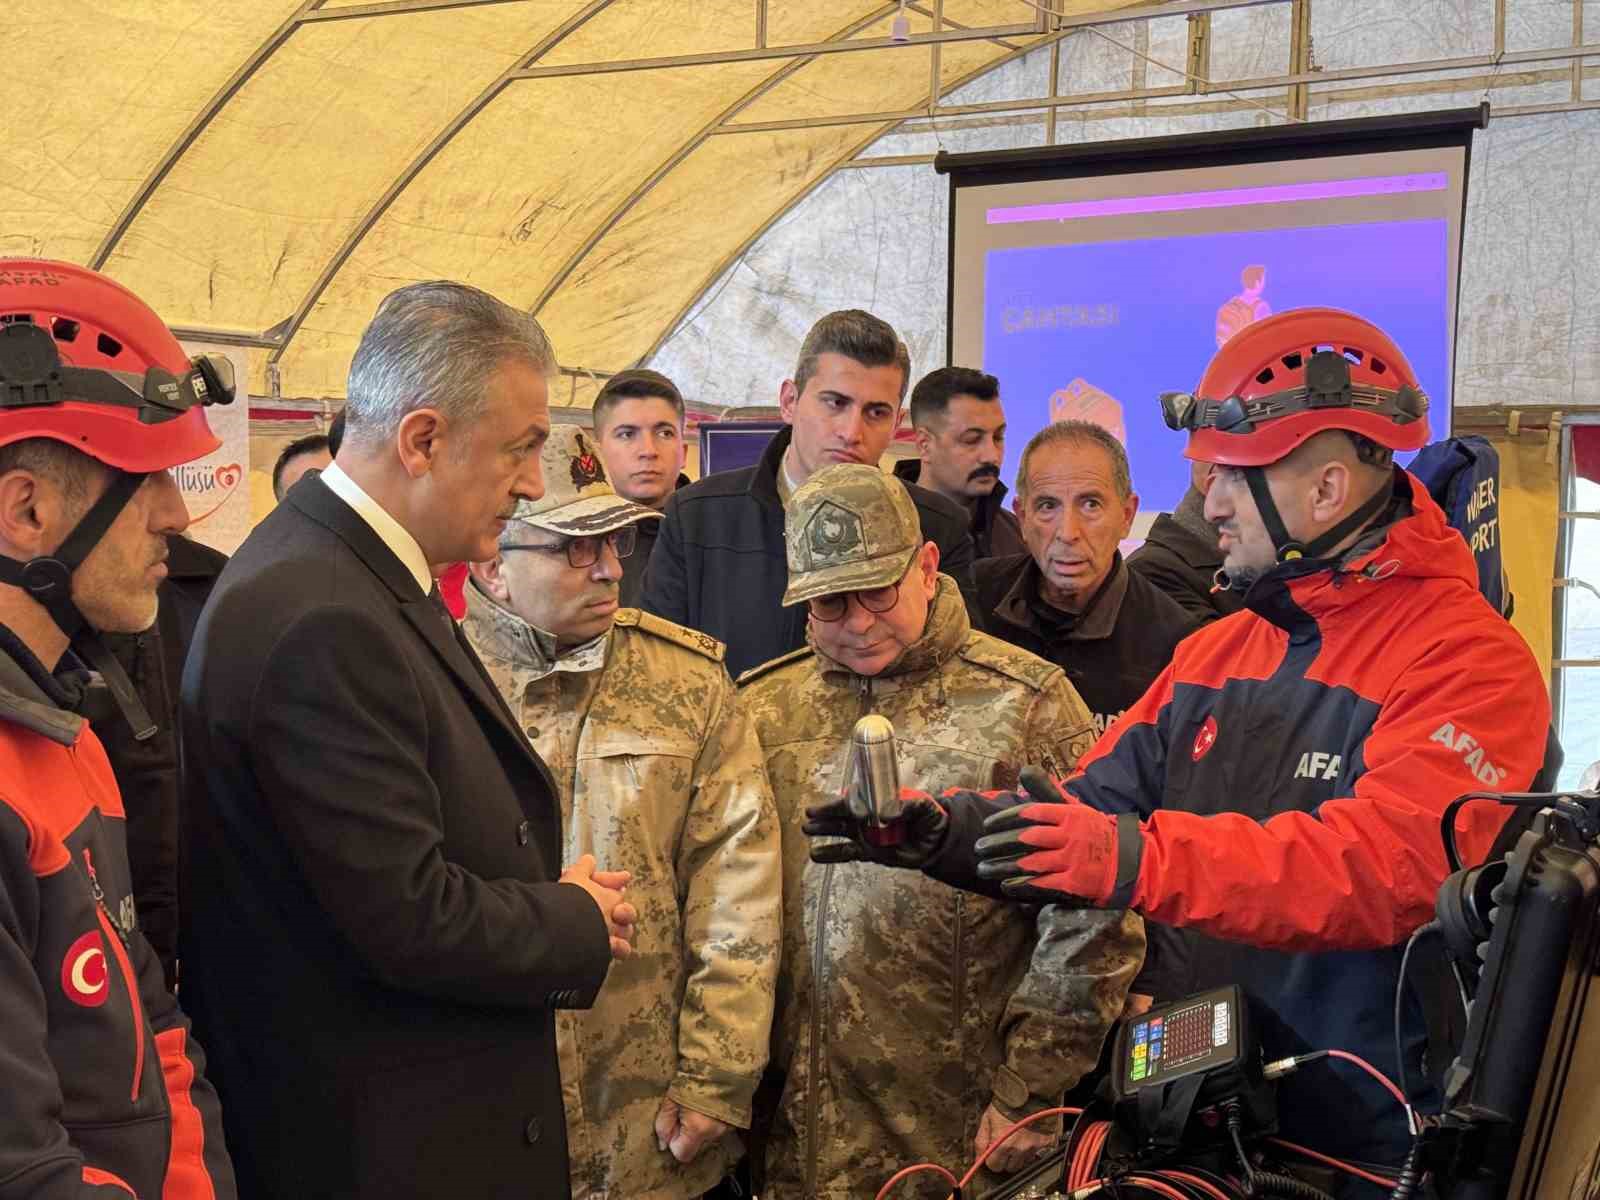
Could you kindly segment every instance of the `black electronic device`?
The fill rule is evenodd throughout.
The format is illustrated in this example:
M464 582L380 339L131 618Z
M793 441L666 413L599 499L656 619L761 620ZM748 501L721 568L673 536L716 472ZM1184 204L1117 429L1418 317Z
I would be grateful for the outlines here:
M1123 1020L1117 1031L1108 1087L1118 1126L1128 1133L1139 1154L1163 1154L1206 1145L1229 1137L1226 1112L1247 1135L1276 1131L1275 1087L1263 1080L1260 1053L1253 1036L1243 989L1233 984L1153 1008L1136 1017Z
M1177 1002L1153 1008L1138 1017L1125 1020L1118 1029L1114 1062L1113 1089L1119 1103L1143 1090L1161 1087L1182 1077L1243 1066L1246 1043L1245 1009L1242 991L1236 986L1227 986Z
M1449 1200L1545 1200L1600 1197L1600 904L1600 796L1592 793L1556 794L1504 859L1457 873L1441 891L1439 915L1448 940L1458 954L1465 944L1481 971L1462 1049L1447 1075L1444 1110L1429 1133L1426 1159Z

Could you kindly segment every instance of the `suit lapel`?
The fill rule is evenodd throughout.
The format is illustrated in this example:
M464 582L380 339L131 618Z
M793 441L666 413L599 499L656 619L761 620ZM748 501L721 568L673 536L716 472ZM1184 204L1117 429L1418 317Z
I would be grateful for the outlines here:
M455 624L448 620L420 588L412 574L370 525L317 477L296 486L285 499L310 519L333 531L384 584L393 595L401 614L425 641L461 688L483 713L505 731L527 761L548 776L548 772L512 716L510 710Z

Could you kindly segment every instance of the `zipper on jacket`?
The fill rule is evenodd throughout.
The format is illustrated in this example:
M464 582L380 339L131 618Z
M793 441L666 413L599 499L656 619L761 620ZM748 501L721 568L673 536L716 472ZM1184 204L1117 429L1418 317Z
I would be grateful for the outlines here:
M835 865L829 864L824 867L816 914L816 935L813 953L813 993L809 1047L809 1070L806 1101L805 1197L815 1196L818 1165L818 1130L819 1118L823 989L826 960L826 918ZM858 718L867 715L871 707L871 677L861 676L858 685Z
M965 973L964 916L964 893L957 892L955 898L954 1006L955 1016L955 1031L958 1046L962 1043L962 1029L965 1000Z
M128 991L134 1026L134 1067L130 1099L136 1103L140 1095L145 1052L145 1018L140 997L137 979L128 956L127 935L111 915L106 905L103 891L99 884L89 848L85 847L83 857L90 886L96 905L98 918L122 973Z

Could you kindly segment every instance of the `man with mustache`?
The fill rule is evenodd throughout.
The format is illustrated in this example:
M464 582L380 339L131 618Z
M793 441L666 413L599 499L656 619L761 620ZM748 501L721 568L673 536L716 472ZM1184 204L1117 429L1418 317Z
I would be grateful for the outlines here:
M598 871L590 854L562 867L559 789L440 600L429 564L490 560L516 506L544 495L540 450L549 435L548 380L555 354L538 322L481 291L455 282L404 286L386 298L362 336L349 371L346 431L332 466L295 486L229 560L200 618L180 697L190 786L185 816L186 892L182 909L182 993L216 1047L218 1089L234 1109L226 1129L246 1198L411 1200L458 1195L490 1200L568 1196L568 1164L554 1013L591 1004L613 960L629 955L635 912L622 896L626 871Z
M1045 427L1027 445L1018 468L1016 500L1025 552L982 561L974 569L989 631L1060 666L1093 713L1097 735L1134 703L1169 663L1176 645L1199 625L1177 603L1128 569L1118 545L1128 535L1140 501L1132 487L1127 456L1121 442L1095 422L1063 421Z
M1022 553L1026 548L1016 516L1004 509L1007 486L999 479L1005 444L1006 420L996 377L965 367L943 367L930 372L912 389L909 410L919 456L896 463L894 475L939 493L970 511L976 560Z
M909 351L890 325L861 309L825 315L805 336L793 376L779 388L779 409L789 427L772 439L757 466L715 474L675 493L668 503L646 575L642 608L725 642L727 669L734 675L805 644L804 610L784 607L784 502L815 473L830 464L853 463L877 467L894 433L910 377ZM927 537L938 545L945 572L957 580L975 624L981 627L971 581L973 550L967 513L952 501L914 485L907 485Z

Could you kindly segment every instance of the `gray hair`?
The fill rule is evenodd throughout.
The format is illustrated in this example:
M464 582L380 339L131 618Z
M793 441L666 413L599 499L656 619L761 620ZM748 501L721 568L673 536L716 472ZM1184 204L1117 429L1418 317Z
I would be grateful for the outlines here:
M50 438L34 437L0 447L0 477L16 470L23 470L48 481L61 490L69 511L81 515L81 511L87 511L93 484L108 473L109 469L92 457L63 442Z
M1019 496L1026 496L1029 460L1033 454L1044 447L1057 444L1083 446L1096 446L1105 451L1111 462L1114 487L1119 499L1127 500L1132 493L1131 472L1126 450L1118 439L1102 426L1086 420L1065 420L1047 425L1031 438L1023 451L1016 478L1016 489Z
M889 324L873 314L857 309L835 311L820 319L807 334L802 344L793 380L796 390L802 392L815 371L818 357L824 353L835 353L868 367L895 366L901 371L900 400L904 400L909 383L911 366L908 348Z
M393 438L407 413L429 407L462 426L469 426L482 414L490 381L507 359L523 359L538 371L550 372L556 367L552 344L534 317L468 285L445 280L406 285L387 296L364 332L351 363L347 384L347 433L350 440L369 444Z

